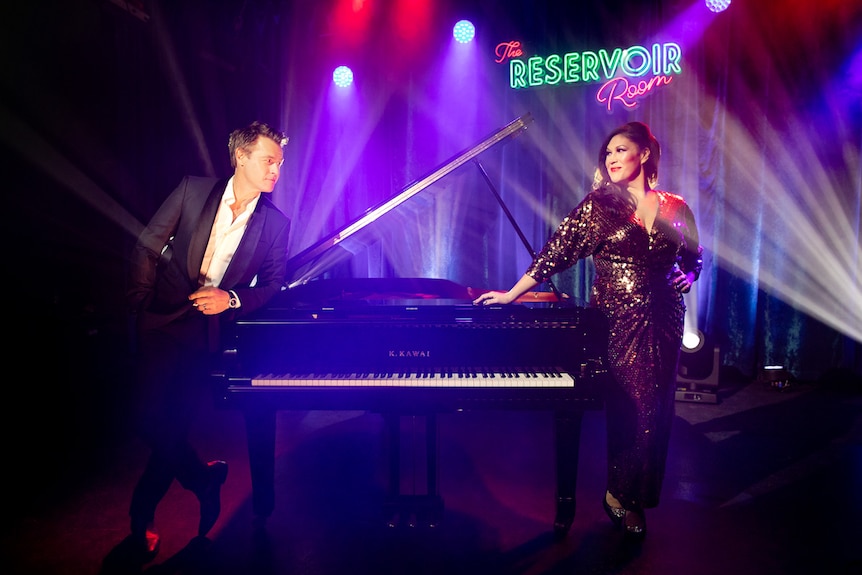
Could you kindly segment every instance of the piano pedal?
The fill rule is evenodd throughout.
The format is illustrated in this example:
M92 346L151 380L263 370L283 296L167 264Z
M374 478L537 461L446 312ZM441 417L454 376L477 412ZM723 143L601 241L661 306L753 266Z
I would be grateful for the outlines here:
M413 513L395 512L387 517L386 522L387 527L394 529L406 527L412 529L422 524L417 515Z
M438 496L405 496L398 496L395 501L389 501L384 504L384 513L386 524L389 528L435 528L439 526L442 520L443 506L442 499Z
M390 528L395 529L399 528L403 526L405 517L402 509L398 506L388 502L384 507L385 524Z

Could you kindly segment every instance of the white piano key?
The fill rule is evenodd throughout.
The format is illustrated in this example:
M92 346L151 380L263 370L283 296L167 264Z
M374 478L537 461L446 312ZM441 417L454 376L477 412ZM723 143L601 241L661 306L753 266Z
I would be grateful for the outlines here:
M491 371L473 370L454 373L446 372L418 372L327 374L262 374L252 379L252 386L303 387L415 387L446 388L457 387L480 388L519 388L574 387L574 378L569 374L546 369L542 370L511 370Z

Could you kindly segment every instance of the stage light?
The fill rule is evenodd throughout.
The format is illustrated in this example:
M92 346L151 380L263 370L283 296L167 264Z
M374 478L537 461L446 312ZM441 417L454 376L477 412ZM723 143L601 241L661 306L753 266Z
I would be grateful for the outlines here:
M708 403L718 403L718 397L717 392L719 383L718 378L720 353L718 345L713 345L711 338L706 337L700 330L689 330L684 333L677 373L677 382L676 401L682 401Z
M475 33L475 27L469 20L460 20L455 25L453 29L453 36L456 41L460 43L467 43L473 40Z
M351 85L353 81L353 72L349 67L341 65L336 68L333 73L333 82L339 87L347 87Z
M694 352L700 350L703 345L704 339L700 331L691 331L684 333L682 340L683 349L689 352Z
M783 391L790 386L792 377L788 370L782 365L765 365L760 372L758 378L759 382L767 385L779 391Z
M715 13L718 13L723 11L729 7L731 3L731 0L705 0L705 4L709 10Z

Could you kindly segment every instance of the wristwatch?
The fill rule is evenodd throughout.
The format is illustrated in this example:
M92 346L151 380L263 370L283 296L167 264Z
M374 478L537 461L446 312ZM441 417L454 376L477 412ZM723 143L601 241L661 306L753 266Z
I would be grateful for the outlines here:
M229 293L230 297L229 302L229 308L234 309L240 307L240 301L238 297L235 292L231 290Z

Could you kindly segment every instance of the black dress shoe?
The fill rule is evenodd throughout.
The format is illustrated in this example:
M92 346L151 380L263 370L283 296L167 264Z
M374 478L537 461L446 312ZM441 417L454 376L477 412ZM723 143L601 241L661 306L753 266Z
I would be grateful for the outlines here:
M618 528L621 526L626 515L626 510L622 508L612 507L607 501L607 493L602 500L602 504L604 509L614 526Z
M133 525L132 533L127 540L131 547L131 551L135 559L143 563L148 562L154 559L158 553L160 548L160 537L150 523L147 526Z
M556 513L554 523L554 534L557 539L564 539L572 526L575 515L576 505L574 497L558 497L556 507Z
M225 482L228 470L228 464L223 461L212 461L207 464L206 477L206 481L204 485L196 494L200 503L200 518L198 536L205 536L215 524L220 513L220 488Z
M143 549L145 557L152 559L157 555L160 548L160 536L153 530L145 530L144 541L144 545Z

